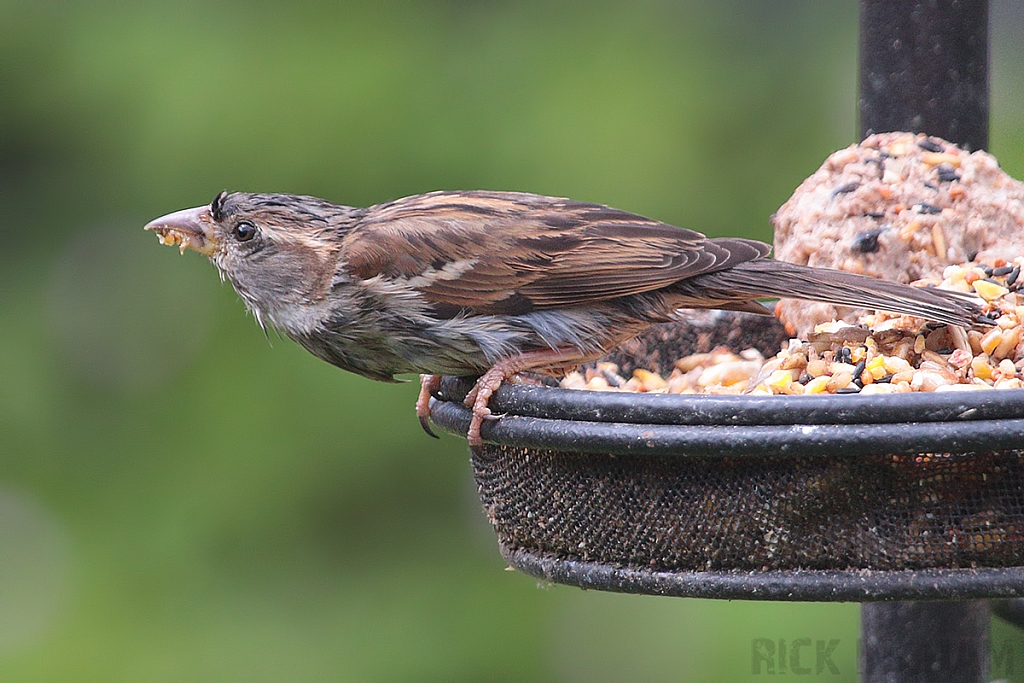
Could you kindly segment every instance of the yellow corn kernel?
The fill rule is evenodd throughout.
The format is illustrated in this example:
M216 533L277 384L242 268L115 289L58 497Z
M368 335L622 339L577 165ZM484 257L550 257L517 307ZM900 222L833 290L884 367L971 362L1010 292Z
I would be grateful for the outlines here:
M991 355L996 358L1005 358L1011 355L1016 348L1020 340L1021 332L1021 327L1013 327L1015 328L1006 329L1002 331L999 344Z
M982 352L986 354L991 354L998 347L1002 340L1002 331L998 327L994 327L981 338L980 343Z
M809 381L804 387L804 393L809 394L820 394L826 392L828 383L832 378L826 375L820 375Z
M793 378L791 373L787 370L780 369L773 372L765 381L765 385L772 389L773 391L777 390L782 391L786 390L793 384Z
M963 280L967 270L959 265L950 265L945 268L943 272L943 278L951 284Z
M972 285L977 294L987 301L992 301L1008 293L1009 290L1007 288L984 279L980 279L975 281Z
M976 378L987 380L992 378L992 369L989 363L987 356L981 355L973 358L971 362L971 370Z
M639 380L642 384L644 391L650 392L665 388L667 385L666 381L658 374L642 369L635 369L632 375Z

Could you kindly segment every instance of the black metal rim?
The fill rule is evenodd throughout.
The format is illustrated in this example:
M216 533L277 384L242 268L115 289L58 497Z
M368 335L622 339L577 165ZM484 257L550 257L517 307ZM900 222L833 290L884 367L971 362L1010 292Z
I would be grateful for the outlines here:
M877 394L869 396L824 394L811 396L687 395L569 390L547 387L506 384L496 391L489 405L493 413L571 421L674 425L750 425L879 424L915 422L951 422L1024 418L1024 389ZM444 401L460 402L472 386L472 379L445 377L440 390Z
M1024 595L1024 567L889 571L860 570L836 571L795 570L783 571L692 571L662 572L572 560L557 559L502 545L501 554L513 568L545 581L577 586L581 588L626 593L705 598L785 601L853 602L998 598L1014 598Z
M1024 448L1024 419L968 420L957 422L933 422L856 424L680 425L620 423L561 420L505 415L498 420L485 422L481 433L485 441L499 445L592 454L712 457L742 457L832 455L851 457L886 454L989 451ZM453 434L465 435L469 427L472 412L460 403L436 401L432 402L432 421Z

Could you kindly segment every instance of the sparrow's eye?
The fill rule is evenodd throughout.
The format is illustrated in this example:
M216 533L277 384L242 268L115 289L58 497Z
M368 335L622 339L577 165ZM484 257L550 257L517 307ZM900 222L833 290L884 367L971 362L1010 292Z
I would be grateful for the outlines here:
M242 221L235 226L232 233L235 239L240 242L246 242L254 238L257 233L257 228L251 223L246 221Z

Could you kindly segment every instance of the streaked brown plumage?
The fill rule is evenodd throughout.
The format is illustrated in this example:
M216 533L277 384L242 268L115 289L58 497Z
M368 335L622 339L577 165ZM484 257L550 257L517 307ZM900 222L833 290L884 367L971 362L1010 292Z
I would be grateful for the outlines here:
M428 193L365 208L343 207L316 198L277 194L221 193L210 205L169 214L146 225L166 242L205 253L232 284L262 325L272 325L322 359L372 379L394 381L394 374L417 372L427 375L418 409L425 425L430 375L483 375L471 397L475 418L469 441L480 443L480 422L488 415L486 401L503 379L525 369L561 370L595 358L654 323L671 320L678 308L720 308L766 313L758 297L788 297L887 310L951 324L970 325L980 312L970 297L952 292L917 288L845 273L779 262L768 257L770 246L753 240L708 237L606 206L522 193L473 191Z

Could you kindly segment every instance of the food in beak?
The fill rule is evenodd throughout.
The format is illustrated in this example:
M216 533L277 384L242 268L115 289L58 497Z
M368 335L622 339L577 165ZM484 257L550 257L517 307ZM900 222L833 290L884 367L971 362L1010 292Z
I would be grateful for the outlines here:
M190 248L200 252L203 240L202 237L187 232L164 226L152 228L156 233L161 244L165 246L178 246L180 254L184 254L185 250Z
M209 256L215 251L215 245L209 230L210 224L209 207L198 207L172 213L152 221L146 225L144 229L155 231L161 244L168 246L178 246L181 254L187 249L191 249L199 253Z

